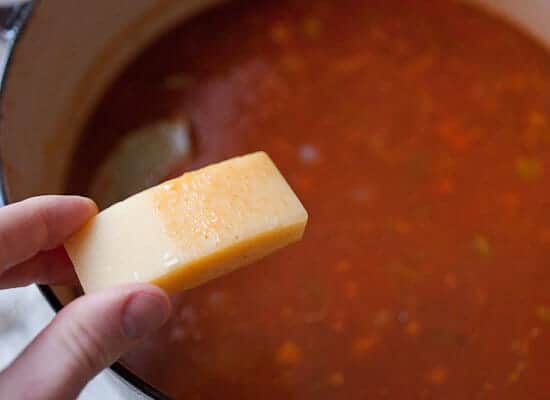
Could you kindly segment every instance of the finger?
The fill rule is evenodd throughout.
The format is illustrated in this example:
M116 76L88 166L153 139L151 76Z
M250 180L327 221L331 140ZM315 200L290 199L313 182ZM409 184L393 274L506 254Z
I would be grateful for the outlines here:
M97 212L97 208L91 200L85 198L73 196L42 196L25 200L0 209L0 272L31 258L43 250L49 250L61 245L68 236L80 227L83 223Z
M17 265L17 268L10 268L0 276L0 289L12 288L17 287L26 286L33 283L41 284L62 285L74 285L78 284L78 279L72 264L63 246L56 249L40 253L29 260Z
M161 289L151 285L136 284L92 294L81 297L63 309L53 321L31 344L0 376L0 398L44 400L49 399L74 399L86 384L90 380L99 372L113 363L139 339L156 330L168 319L171 307L168 297Z

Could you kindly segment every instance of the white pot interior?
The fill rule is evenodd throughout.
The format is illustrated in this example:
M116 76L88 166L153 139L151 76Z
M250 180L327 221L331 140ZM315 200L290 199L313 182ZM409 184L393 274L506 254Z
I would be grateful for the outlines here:
M0 145L5 171L5 181L9 200L14 201L37 194L62 192L67 164L83 123L99 96L121 67L151 40L174 24L217 1L215 0L190 0L182 1L134 0L130 2L115 2L104 0L83 3L66 0L51 2L39 1L14 51L5 84L2 105L4 117L0 124Z
M18 42L9 68L1 102L3 117L0 122L0 150L4 171L4 179L8 200L15 201L38 194L63 192L67 168L83 124L104 89L125 64L149 42L177 22L220 0L142 0L122 1L100 0L81 2L70 0L39 1L21 38ZM543 42L550 43L550 3L546 0L474 0L489 9L506 17Z

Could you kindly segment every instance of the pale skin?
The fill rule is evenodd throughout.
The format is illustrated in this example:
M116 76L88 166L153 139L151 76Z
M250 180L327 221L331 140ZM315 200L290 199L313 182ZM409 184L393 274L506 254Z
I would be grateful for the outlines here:
M80 297L62 310L9 367L0 373L0 398L26 400L63 400L75 399L86 384L99 372L110 365L142 338L160 328L170 315L171 307L168 297L161 289L149 284L132 284ZM27 285L33 283L58 284L76 284L77 280L73 267L62 247L64 240L98 211L92 200L73 196L41 196L0 208L0 289Z

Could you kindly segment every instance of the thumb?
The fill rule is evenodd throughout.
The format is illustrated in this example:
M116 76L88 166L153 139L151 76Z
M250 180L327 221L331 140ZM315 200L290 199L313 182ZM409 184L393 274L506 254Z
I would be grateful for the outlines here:
M167 295L160 289L154 286L145 284L135 284L86 295L76 300L62 310L51 323L0 376L0 398L6 398L27 400L74 399L83 388L96 374L113 363L137 341L144 336L160 328L169 317L171 306Z

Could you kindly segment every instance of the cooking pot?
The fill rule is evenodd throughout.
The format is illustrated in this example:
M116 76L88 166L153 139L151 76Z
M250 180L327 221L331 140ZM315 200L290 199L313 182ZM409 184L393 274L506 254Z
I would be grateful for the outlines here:
M0 134L0 154L2 164L0 178L0 203L12 202L36 195L50 193L63 193L71 157L86 119L107 86L128 61L149 43L172 26L221 0L139 0L123 1L97 0L91 1L51 0L24 3L2 8L0 12L0 40L3 44L0 56L1 107ZM550 43L550 3L546 0L475 0L493 12L498 13L524 29L544 43ZM109 382L124 399L141 398L163 399L167 397L118 364L111 369ZM45 297L56 311L73 296L64 288L41 287Z

